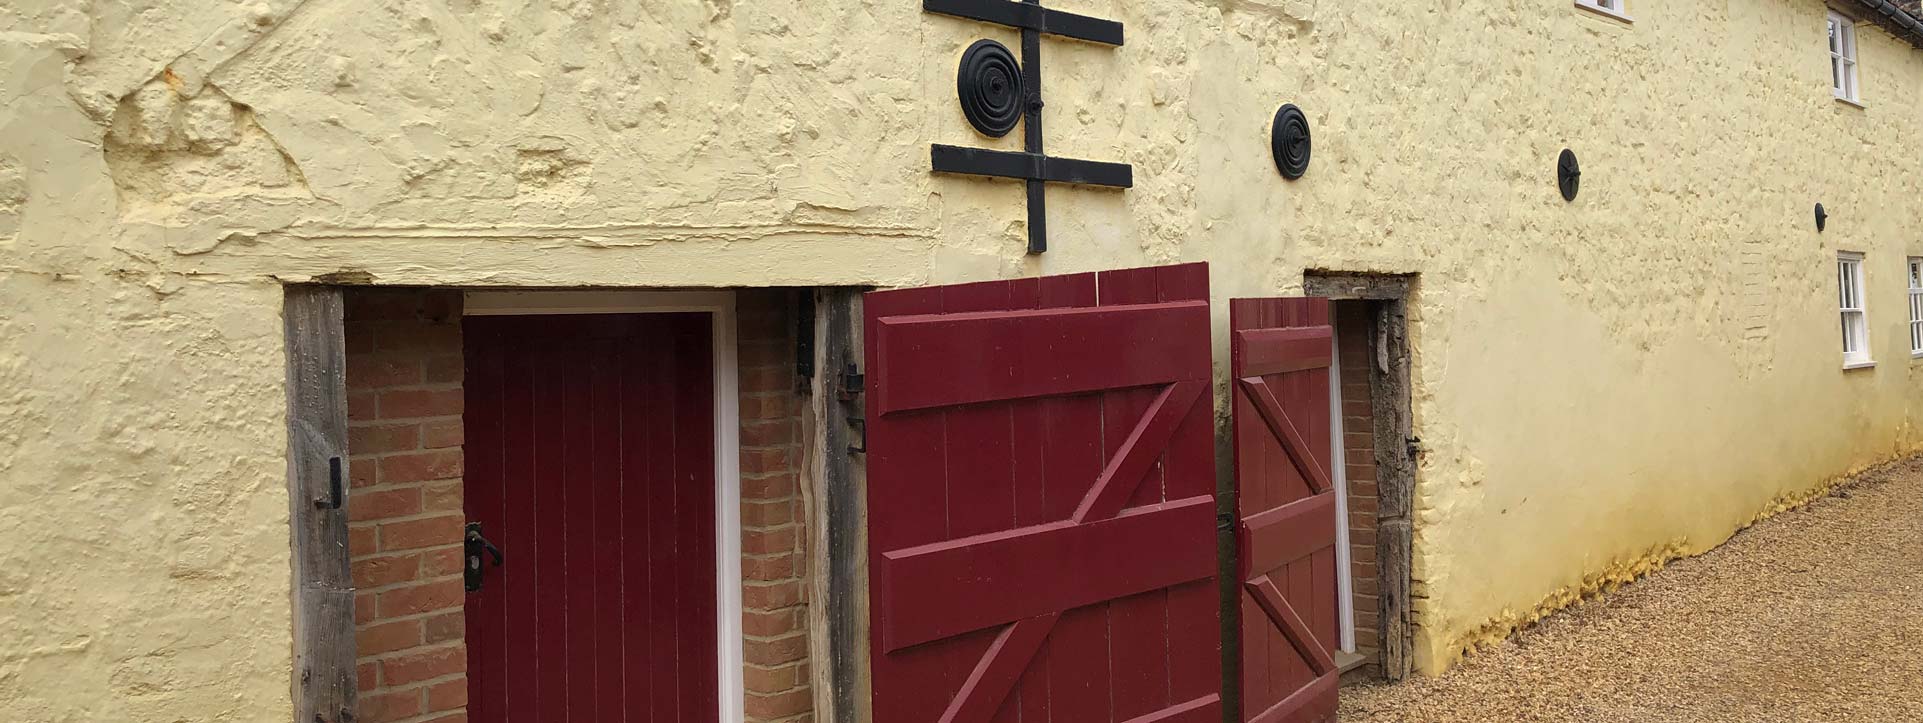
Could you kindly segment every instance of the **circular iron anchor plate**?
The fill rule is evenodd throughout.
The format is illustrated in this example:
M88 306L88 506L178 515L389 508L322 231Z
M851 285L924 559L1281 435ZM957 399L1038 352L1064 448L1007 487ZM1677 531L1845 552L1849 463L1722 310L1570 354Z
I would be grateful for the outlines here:
M1293 180L1301 178L1306 172L1311 160L1312 142L1308 120L1303 112L1294 104L1284 104L1276 113L1273 121L1271 142L1273 158L1278 169L1286 179Z
M978 132L991 137L1001 137L1013 130L1027 105L1021 67L1007 47L993 40L983 39L975 42L964 53L958 70L957 87L960 103L967 120Z
M1557 166L1557 185L1564 200L1573 202L1579 192L1581 172L1578 160L1573 151L1569 149L1564 149L1559 156Z

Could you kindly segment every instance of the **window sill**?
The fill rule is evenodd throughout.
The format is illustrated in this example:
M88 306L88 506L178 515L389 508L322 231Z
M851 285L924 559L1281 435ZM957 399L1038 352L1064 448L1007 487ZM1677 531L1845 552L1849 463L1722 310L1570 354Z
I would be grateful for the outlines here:
M1842 367L1844 371L1849 371L1874 368L1877 362L1871 360L1863 360L1861 361L1846 361Z
M1911 355L1912 360L1923 360L1923 350L1914 350Z
M1839 103L1861 110L1867 109L1866 105L1858 100L1848 98L1841 96L1834 96L1835 100Z
M1633 18L1623 13L1594 5L1584 3L1579 0L1574 3L1576 7L1604 17L1609 18L1627 24L1633 24Z

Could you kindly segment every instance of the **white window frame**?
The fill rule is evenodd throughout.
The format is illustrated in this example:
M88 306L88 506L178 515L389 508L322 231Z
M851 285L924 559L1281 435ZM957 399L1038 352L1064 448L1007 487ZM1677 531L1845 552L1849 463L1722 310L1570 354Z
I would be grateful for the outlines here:
M1849 369L1869 367L1874 365L1871 353L1866 305L1866 287L1862 252L1838 252L1837 264L1838 298L1844 357L1844 368Z
M1857 37L1855 20L1831 10L1828 14L1826 35L1829 53L1833 95L1836 99L1853 104L1861 104L1858 67L1859 62Z
M1923 257L1913 256L1907 259L1908 298L1909 308L1909 323L1912 358L1923 358Z
M1627 14L1627 5L1630 0L1574 0L1576 7L1589 10L1616 19L1628 22L1634 20Z

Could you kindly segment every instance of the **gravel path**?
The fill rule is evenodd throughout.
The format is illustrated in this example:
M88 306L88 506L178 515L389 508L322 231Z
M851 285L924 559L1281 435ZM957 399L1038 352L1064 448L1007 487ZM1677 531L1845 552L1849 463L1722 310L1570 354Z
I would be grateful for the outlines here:
M1868 473L1802 509L1789 511L1754 526L1700 557L1684 560L1609 595L1555 615L1510 640L1471 657L1439 679L1418 678L1396 685L1344 687L1340 719L1345 723L1488 721L1703 722L1923 722L1923 455Z

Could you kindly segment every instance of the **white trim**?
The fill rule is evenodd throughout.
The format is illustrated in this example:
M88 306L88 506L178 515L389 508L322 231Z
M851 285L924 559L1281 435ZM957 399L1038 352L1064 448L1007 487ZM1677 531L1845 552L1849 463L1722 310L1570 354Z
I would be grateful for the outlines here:
M1339 606L1339 649L1343 652L1352 653L1356 652L1353 586L1353 571L1351 558L1345 449L1338 335L1334 318L1331 314L1331 361L1329 369L1332 431L1332 465L1331 478L1336 491L1336 513L1338 517L1336 529L1337 587Z
M711 311L714 332L715 388L715 441L718 488L716 493L717 557L717 633L720 646L718 678L721 722L740 723L744 717L745 695L742 621L744 616L742 598L739 445L739 410L735 300L733 292L725 292L725 301Z
M1826 46L1832 78L1833 96L1839 100L1861 107L1858 65L1859 57L1856 28L1856 21L1833 10L1827 13L1826 28Z
M745 703L741 561L738 376L735 314L736 298L733 291L667 291L633 290L605 291L535 290L527 291L470 291L465 294L464 315L507 315L702 312L712 318L714 373L714 441L716 488L716 570L719 720L725 723L742 723Z
M1909 312L1908 326L1910 334L1912 358L1923 358L1923 256L1911 256L1906 259L1906 289Z
M1867 317L1867 287L1864 254L1859 252L1839 251L1836 259L1840 328L1843 334L1844 369L1858 369L1873 366L1873 357Z
M1613 0L1614 7L1605 6L1598 0L1573 0L1576 7L1596 13L1612 19L1628 23L1633 23L1634 19L1626 13L1626 6L1627 0Z

